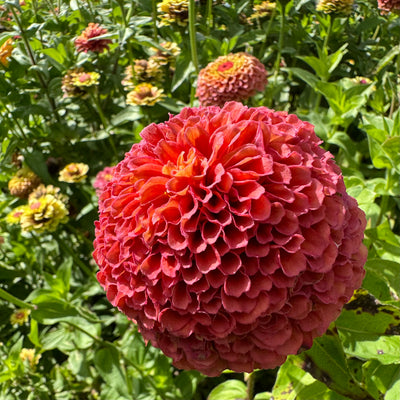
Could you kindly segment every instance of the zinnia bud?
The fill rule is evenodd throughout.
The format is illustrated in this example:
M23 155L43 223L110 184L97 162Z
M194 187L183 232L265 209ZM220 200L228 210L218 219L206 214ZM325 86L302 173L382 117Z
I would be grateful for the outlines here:
M249 108L233 101L222 107L187 108L161 125L152 124L141 132L142 141L134 145L115 168L113 177L100 196L93 256L100 268L97 278L106 291L109 301L137 324L144 337L170 357L178 368L196 369L207 375L217 375L227 368L236 371L251 371L256 368L273 368L283 363L288 354L296 354L300 348L310 347L315 337L323 334L363 280L366 249L362 242L366 219L355 200L346 193L341 172L330 153L320 147L312 125L284 112L276 112L265 107Z
M215 61L208 64L206 68L202 69L199 74L196 93L200 103L203 106L217 105L222 107L226 102L244 100L252 96L258 91L263 91L267 83L267 73L264 65L258 59L251 55L243 52L218 57Z

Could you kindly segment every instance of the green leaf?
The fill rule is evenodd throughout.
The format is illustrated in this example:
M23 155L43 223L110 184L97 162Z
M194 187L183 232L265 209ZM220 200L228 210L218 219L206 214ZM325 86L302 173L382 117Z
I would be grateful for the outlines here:
M352 299L345 307L340 316L336 321L336 325L346 353L352 356L358 357L362 359L373 359L377 360L383 364L400 363L400 309L394 306L382 304L365 290L358 290L355 294Z
M295 67L290 67L292 68L283 68L281 69L286 71L291 72L296 76L301 79L306 83L312 88L316 90L317 84L319 82L320 82L318 78L316 76L309 72L303 69Z
M367 395L361 387L356 384L347 363L346 357L340 340L336 330L329 329L326 334L321 337L315 339L312 348L299 356L304 360L305 364L303 369L308 372L316 379L324 383L332 390L344 396L352 398L363 398Z
M110 345L96 351L94 358L94 363L97 369L102 377L105 381L107 385L113 388L122 396L128 399L132 399L132 395L128 390L125 373L120 363L119 354L117 350L114 346Z
M243 381L231 379L226 381L222 383L217 386L212 390L206 400L241 400L247 399L247 388Z
M323 383L317 380L310 374L304 370L306 363L298 356L289 356L284 364L280 368L278 372L276 382L273 388L272 395L274 400L309 400L313 399L324 400L346 400L344 397L332 391Z
M118 126L124 124L128 122L135 121L141 119L143 116L140 111L141 110L137 107L129 106L128 107L119 112L119 113L112 118L111 122L113 126Z
M394 261L386 260L379 258L372 258L367 261L364 267L367 271L375 272L374 273L384 279L390 289L397 294L398 297L400 297L400 263Z
M400 45L396 45L398 46L395 46L391 49L389 51L383 58L381 58L374 70L373 74L377 74L379 72L390 63L396 55L400 54Z

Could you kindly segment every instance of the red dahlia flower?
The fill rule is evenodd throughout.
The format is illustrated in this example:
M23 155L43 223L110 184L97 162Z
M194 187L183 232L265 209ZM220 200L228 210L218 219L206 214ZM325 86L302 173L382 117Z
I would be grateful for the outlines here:
M218 57L215 61L210 63L203 69L199 72L196 95L202 106L209 106L213 105L222 106L227 102L244 100L252 96L258 91L263 91L267 83L267 72L264 65L255 57L247 53L241 52Z
M94 256L100 268L97 276L110 302L137 323L143 336L170 357L178 368L196 369L207 375L217 375L226 368L238 371L251 371L256 368L273 368L283 363L287 355L297 353L300 348L311 346L314 338L323 334L363 280L366 249L362 243L365 217L354 199L346 193L340 169L335 164L330 153L320 147L312 125L284 112L275 112L264 107L248 108L232 101L223 107L186 108L163 124L152 124L141 132L142 141L134 145L114 170L113 177L100 196Z
M78 52L83 52L87 53L89 51L101 53L105 50L109 50L110 39L95 39L98 37L104 35L108 33L107 29L103 28L97 23L89 23L88 26L75 41L75 46Z

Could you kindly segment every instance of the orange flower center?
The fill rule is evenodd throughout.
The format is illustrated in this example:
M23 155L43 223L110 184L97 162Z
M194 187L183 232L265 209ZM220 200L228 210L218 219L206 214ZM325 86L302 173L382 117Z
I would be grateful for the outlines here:
M232 68L234 66L233 62L229 61L227 61L223 63L218 66L218 70L219 72L223 72L228 70Z

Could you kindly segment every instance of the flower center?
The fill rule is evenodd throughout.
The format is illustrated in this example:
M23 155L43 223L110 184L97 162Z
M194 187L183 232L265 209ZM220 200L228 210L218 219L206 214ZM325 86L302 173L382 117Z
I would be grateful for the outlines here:
M223 63L218 66L218 70L219 72L223 72L228 70L232 68L234 66L233 62L229 61L227 61Z

